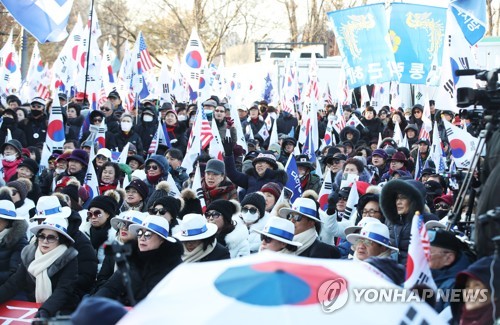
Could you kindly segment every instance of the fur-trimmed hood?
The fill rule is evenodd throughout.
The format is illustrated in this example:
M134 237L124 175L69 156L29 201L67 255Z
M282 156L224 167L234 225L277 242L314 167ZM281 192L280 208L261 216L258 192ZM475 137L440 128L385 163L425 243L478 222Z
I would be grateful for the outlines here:
M345 126L341 131L339 137L340 135L340 140L343 142L347 141L351 141L354 145L357 143L360 138L360 132L356 128L349 126ZM349 132L353 134L353 138L352 140L348 140L345 135Z
M12 249L22 238L26 236L27 228L28 230L28 223L24 220L13 220L11 228L5 229L7 232L0 242L0 247L3 246L8 249Z
M383 213L383 215L393 223L399 223L400 217L397 212L396 205L396 199L398 194L402 194L410 198L412 208L410 208L409 215L413 216L416 211L424 212L425 202L424 198L425 196L425 188L422 183L414 180L402 180L397 179L389 181L382 189L380 200L380 207Z
M76 249L72 247L68 247L68 248L48 269L48 276L51 277L58 272L63 268L72 260L77 257L78 253ZM31 263L35 258L35 254L37 247L35 244L30 244L23 249L21 253L21 259L24 266L28 268Z
M249 251L249 245L248 240L249 232L246 226L243 221L239 216L235 215L232 219L235 224L234 230L229 233L225 236L225 241L228 248L231 254L231 258L246 255L248 255ZM244 254L240 253L245 246L248 253Z

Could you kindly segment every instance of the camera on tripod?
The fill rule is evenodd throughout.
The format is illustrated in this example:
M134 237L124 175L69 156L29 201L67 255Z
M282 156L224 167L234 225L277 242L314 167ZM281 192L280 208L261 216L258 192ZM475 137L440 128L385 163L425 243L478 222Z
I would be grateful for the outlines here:
M487 110L500 108L500 94L498 84L498 74L500 69L486 70L466 69L454 71L456 76L469 76L474 75L477 80L485 81L487 86L476 89L465 87L457 88L457 106L461 108L468 107L472 105L477 106L481 106Z

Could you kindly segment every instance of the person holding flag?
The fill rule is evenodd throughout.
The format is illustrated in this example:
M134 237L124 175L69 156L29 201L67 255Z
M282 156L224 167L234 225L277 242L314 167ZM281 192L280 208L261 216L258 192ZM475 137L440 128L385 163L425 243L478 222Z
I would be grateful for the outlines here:
M134 122L133 116L127 113L123 113L120 119L120 131L115 139L117 151L121 152L128 143L130 143L136 147L137 154L142 156L144 153L144 149L140 135L136 131L133 126L134 126Z
M187 142L186 131L188 127L188 121L179 121L177 112L172 108L166 110L164 119L165 123L165 127L172 147L180 150L184 156L186 152Z
M363 113L364 116L362 117L361 122L365 127L367 132L362 135L362 139L364 139L368 144L371 139L377 138L379 133L382 133L384 129L384 126L380 119L376 117L376 109L372 106L368 106Z
M154 105L151 102L147 101L142 104L143 106L142 114L140 118L140 122L136 125L135 130L137 134L141 137L142 145L143 143L143 148L149 148L153 139L158 128L158 119L156 110Z
M19 141L23 147L27 147L26 137L24 133L18 126L18 117L15 111L7 107L3 112L1 119L0 128L0 143L4 143L8 141L8 134L10 130L11 138Z
M295 157L301 182L302 193L308 190L312 190L318 195L321 188L322 183L319 176L313 173L316 169L314 164L312 163L307 155L302 154Z

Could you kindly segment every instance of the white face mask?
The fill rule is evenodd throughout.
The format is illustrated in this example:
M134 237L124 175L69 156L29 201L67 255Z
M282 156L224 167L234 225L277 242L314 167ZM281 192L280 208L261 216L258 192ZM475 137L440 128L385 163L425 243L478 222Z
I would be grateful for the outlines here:
M55 173L60 174L66 171L66 169L62 168L56 168L55 171Z
M126 132L130 131L132 127L132 123L130 122L121 122L121 129L125 132Z
M179 115L178 117L178 121L183 121L187 120L187 116L183 115Z
M153 116L149 115L144 115L143 117L143 121L145 122L149 122L153 121Z
M8 162L12 162L16 160L17 159L17 155L4 155L3 159Z
M252 223L258 220L259 216L258 210L253 214L249 212L245 213L242 213L242 217L245 222L248 223Z

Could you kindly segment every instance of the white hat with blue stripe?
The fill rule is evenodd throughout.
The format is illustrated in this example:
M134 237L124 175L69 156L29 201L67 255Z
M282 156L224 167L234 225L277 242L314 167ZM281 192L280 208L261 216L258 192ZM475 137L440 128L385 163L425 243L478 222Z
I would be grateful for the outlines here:
M284 243L299 247L302 246L302 243L293 241L295 229L295 225L290 221L280 217L272 216L268 221L262 231L254 229L252 231L256 232Z
M141 224L133 224L129 226L129 231L135 233L139 230L142 229L148 230L156 234L162 238L170 242L175 243L176 239L170 236L169 230L170 226L168 220L161 216L149 215L144 220Z
M21 217L17 217L16 209L14 203L8 200L0 200L0 217L1 219L14 220L25 220Z
M41 224L31 227L30 230L35 236L39 231L43 229L47 229L55 231L69 239L73 244L75 240L68 234L67 230L68 226L68 222L66 218L59 216L52 216L46 218Z
M180 226L181 231L175 234L174 236L181 241L191 241L204 239L215 235L218 229L217 225L211 223L207 223L206 219L202 214L188 214L184 216Z
M291 208L281 208L279 211L279 217L286 218L288 214L292 213L299 214L314 220L318 222L322 222L319 217L318 206L314 200L308 198L304 198L300 197L295 200Z
M68 218L71 214L71 208L67 207L62 207L59 200L56 196L43 196L39 198L36 207L36 215L30 219L32 220L43 219L50 217L55 217Z
M131 224L136 224L141 225L146 217L147 215L146 213L134 210L129 210L119 214L118 216L112 218L110 221L111 226L116 230L120 230L118 228L118 224L121 222L127 222Z
M366 239L372 241L388 248L395 251L399 251L399 249L390 245L390 236L388 227L382 223L373 222L365 225L361 230L359 234L350 234L345 237L351 244L355 244L360 239Z

